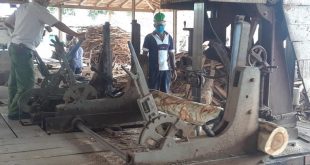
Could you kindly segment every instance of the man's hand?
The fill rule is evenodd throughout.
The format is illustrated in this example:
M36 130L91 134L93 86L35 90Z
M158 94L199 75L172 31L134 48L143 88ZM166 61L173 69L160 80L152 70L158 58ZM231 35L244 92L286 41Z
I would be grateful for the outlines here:
M172 70L172 81L176 81L177 77L177 72L174 68L174 70Z

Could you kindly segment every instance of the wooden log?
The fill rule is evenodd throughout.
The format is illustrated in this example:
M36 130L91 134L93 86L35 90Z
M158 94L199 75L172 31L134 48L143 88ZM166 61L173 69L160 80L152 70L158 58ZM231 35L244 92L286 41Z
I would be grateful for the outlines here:
M264 121L259 121L259 128L258 141L257 145L258 149L259 150L269 155L273 155L272 156L281 154L285 149L288 143L288 135L287 130L283 127L281 127L273 123Z
M159 111L174 115L179 118L187 122L197 125L202 125L211 120L217 118L219 114L223 109L220 107L198 103L170 95L169 94L158 91L152 91L153 96L156 104Z
M212 86L213 88L214 79L206 79L206 81L204 85L203 86L203 87L201 95L202 99L202 103L209 105L210 105L212 101L213 93ZM215 74L215 62L212 60L210 60L210 72L209 76L214 76Z

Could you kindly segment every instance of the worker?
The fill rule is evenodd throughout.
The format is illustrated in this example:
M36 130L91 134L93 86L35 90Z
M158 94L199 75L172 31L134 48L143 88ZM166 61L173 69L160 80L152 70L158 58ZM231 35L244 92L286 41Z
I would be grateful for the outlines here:
M168 93L170 89L171 79L175 80L177 75L176 74L176 70L174 50L173 40L170 34L165 31L165 23L166 25L165 16L163 13L160 12L154 15L154 24L155 30L151 33L146 36L144 41L143 48L143 55L148 55L149 66L148 81L149 88L152 89L159 90L163 92Z
M5 21L5 25L13 30L11 38L11 43L9 47L9 53L11 60L11 69L8 87L9 91L9 104L8 106L9 110L8 114L8 118L12 120L18 120L20 116L20 118L27 118L30 116L26 113L19 113L18 102L21 96L28 90L34 87L34 76L32 55L36 48L39 44L41 40L45 24L46 24L52 27L54 26L60 30L68 34L78 37L84 38L86 34L82 33L77 33L72 30L63 23L59 21L52 15L51 15L47 9L50 0L33 0L33 2L23 4Z
M69 54L70 57L68 57L69 61L70 67L72 70L74 74L80 74L82 73L83 61L83 54L84 52L82 47L80 45L77 50L78 51L73 52L73 54ZM68 34L67 34L66 38L67 40L67 44L68 52L70 52L78 43L78 39L73 37Z

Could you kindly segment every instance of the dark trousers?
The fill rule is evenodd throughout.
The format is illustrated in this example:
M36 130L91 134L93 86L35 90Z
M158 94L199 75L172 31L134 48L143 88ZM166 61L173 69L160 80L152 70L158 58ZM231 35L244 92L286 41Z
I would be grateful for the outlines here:
M163 92L168 93L170 89L171 79L171 71L169 70L165 71L155 71L149 72L149 88L152 89L159 90Z
M18 104L19 100L24 93L28 90L33 88L34 86L34 73L33 69L32 50L26 47L21 44L17 45L18 44L11 43L10 47L9 48L9 53L11 60L11 68L8 86L9 92L9 106L8 104L9 114L7 115L11 116L18 115Z

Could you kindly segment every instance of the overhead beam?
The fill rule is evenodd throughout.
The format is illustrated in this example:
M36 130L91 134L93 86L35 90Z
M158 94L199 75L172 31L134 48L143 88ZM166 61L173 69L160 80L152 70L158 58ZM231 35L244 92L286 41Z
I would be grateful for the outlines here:
M102 7L90 6L86 6L70 5L61 5L61 7L66 8L84 9L102 10L120 11L131 11L132 9L133 8L128 8L114 7L110 8L112 7ZM147 9L136 9L137 12L153 12L153 10ZM60 7L60 5L55 5L57 6L52 6L55 7ZM125 0L127 1L129 0Z
M116 1L114 0L110 1L107 5L107 7L111 7L109 6L114 2Z
M120 4L121 9L129 0L126 0Z
M84 5L84 2L88 0L80 0L79 6Z
M29 1L27 0L19 0L21 1L15 0L0 0L0 3L4 3L17 4L21 4L26 3Z
M103 2L105 0L99 0L96 4L95 6L97 6Z
M95 6L100 6L98 5L102 3L107 0L99 0L96 4ZM109 1L109 3L105 6L109 7L109 5L113 3L115 0L113 0Z
M140 2L136 2L136 7L142 3L144 1L142 0L138 1Z
M155 11L154 6L148 1L150 0L145 0L145 1L152 10L153 11Z

